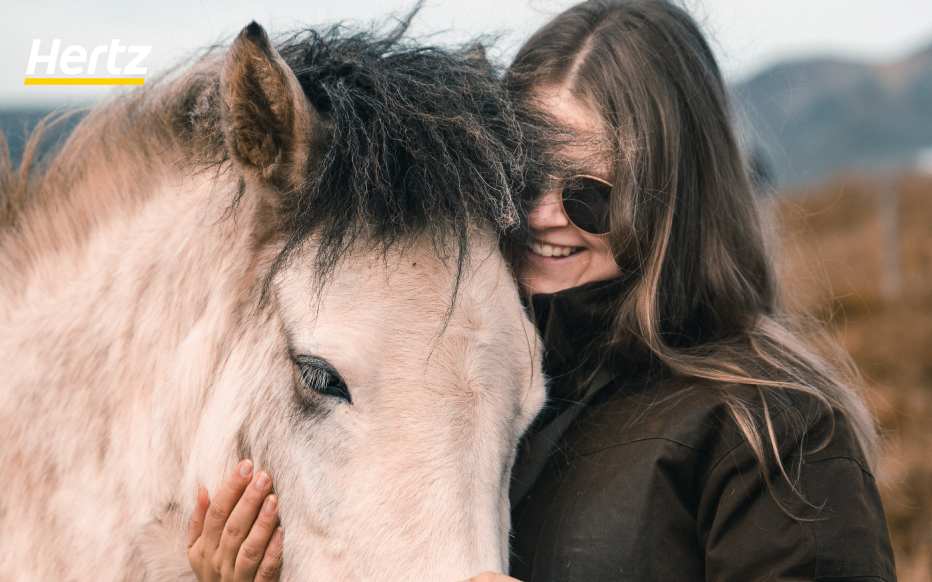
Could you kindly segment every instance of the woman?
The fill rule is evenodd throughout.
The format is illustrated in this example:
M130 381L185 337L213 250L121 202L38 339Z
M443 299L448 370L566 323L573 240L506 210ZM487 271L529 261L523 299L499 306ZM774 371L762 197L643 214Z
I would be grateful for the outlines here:
M512 486L514 540L511 576L521 580L790 580L895 580L892 551L873 472L878 460L875 424L855 390L859 384L848 357L828 340L803 334L783 309L744 163L730 121L725 87L711 52L693 19L666 0L596 0L571 7L535 34L520 51L506 78L516 97L540 105L571 137L558 154L567 169L542 196L530 219L533 236L515 270L545 342L551 407L539 418L516 469ZM269 486L247 488L252 469L231 476L204 526L208 503L203 493L192 523L190 560L201 580L219 579L218 570L247 579L273 579L283 541L272 537L275 512L259 513ZM255 539L221 541L224 522ZM554 451L536 444L534 433L561 442ZM487 572L474 580L510 579Z

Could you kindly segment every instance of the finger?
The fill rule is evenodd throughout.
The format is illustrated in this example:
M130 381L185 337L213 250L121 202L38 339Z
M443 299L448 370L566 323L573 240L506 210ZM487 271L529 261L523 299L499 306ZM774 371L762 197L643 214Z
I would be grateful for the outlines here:
M211 503L205 519L203 535L205 548L213 550L219 547L224 528L231 513L251 480L253 469L253 463L249 460L242 460L226 479Z
M271 539L276 531L275 525L277 520L278 508L277 496L273 494L266 497L261 509L246 539L241 546L235 562L235 581L240 582L250 582L254 579L262 561L268 553Z
M281 571L283 551L283 528L277 527L268 545L264 556L256 574L255 582L277 582Z
M235 565L243 543L256 523L265 500L271 489L271 481L266 471L260 471L243 493L226 522L219 546L219 560L222 565L221 571L235 572ZM255 557L255 562L259 563L265 548L264 544ZM269 534L264 541L266 543L275 524L265 524Z
M187 548L188 546L189 550L201 535L203 531L205 519L210 502L206 488L198 488L195 507L191 519L189 527Z

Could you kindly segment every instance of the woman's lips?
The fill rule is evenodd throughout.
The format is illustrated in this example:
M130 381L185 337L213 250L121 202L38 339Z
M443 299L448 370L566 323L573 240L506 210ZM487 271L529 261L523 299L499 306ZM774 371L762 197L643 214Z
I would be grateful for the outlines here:
M529 248L533 253L543 257L548 257L559 258L569 256L579 251L583 247L559 246L542 243L538 241L532 241Z

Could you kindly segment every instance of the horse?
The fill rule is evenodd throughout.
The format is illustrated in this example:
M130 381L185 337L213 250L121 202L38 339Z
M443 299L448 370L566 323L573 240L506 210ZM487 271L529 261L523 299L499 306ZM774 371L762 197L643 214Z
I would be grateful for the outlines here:
M209 50L190 65L96 106L58 148L40 159L34 137L16 173L7 159L0 169L0 468L0 559L2 580L194 580L186 558L186 531L199 485L214 491L241 457L272 476L286 538L281 580L460 580L484 570L507 571L509 526L508 487L517 442L545 400L538 336L524 309L499 237L523 229L535 181L546 175L545 163L527 144L542 126L508 99L496 70L478 50L416 47L401 32L305 31L274 45L260 25L252 22L227 47Z

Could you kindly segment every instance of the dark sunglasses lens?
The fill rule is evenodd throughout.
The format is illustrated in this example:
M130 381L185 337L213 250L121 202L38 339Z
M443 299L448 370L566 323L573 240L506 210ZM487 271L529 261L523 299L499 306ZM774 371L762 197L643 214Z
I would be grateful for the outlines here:
M600 181L588 178L578 177L567 182L563 188L563 206L568 218L580 229L591 234L607 234L610 228L609 213L609 202L611 186Z

